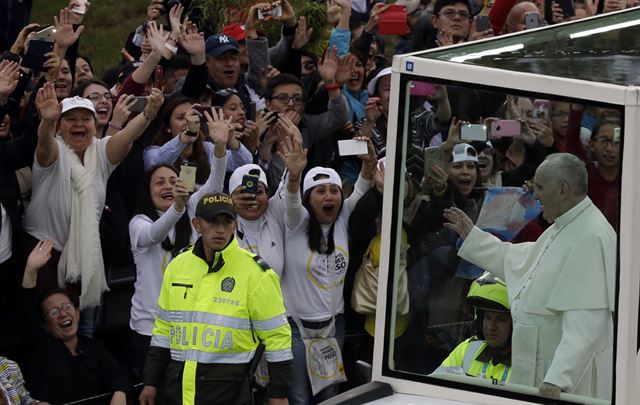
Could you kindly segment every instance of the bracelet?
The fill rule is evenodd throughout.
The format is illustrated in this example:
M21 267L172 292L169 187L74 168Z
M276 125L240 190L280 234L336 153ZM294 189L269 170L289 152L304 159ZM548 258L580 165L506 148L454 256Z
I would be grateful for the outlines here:
M156 115L154 114L153 116L149 117L147 114L147 110L144 110L142 114L145 119L150 122L151 121L155 119Z
M332 83L334 84L324 84L324 88L328 91L331 91L340 89L340 85L336 82Z
M115 129L119 131L120 129L121 131L123 127L121 126L119 126L111 122L110 123L109 121L108 126L111 128Z
M167 43L165 43L164 47L172 52L173 55L176 55L178 50L178 48Z
M172 31L169 35L168 39L170 39L177 43L179 42L180 36L179 34L174 34Z

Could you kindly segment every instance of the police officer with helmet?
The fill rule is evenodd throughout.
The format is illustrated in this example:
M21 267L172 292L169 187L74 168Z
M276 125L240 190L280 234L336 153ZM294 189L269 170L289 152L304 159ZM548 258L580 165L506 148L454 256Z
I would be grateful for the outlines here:
M286 404L287 392L292 381L291 331L287 321L278 276L260 257L241 248L234 237L236 214L231 197L222 193L212 193L204 196L197 204L193 226L201 236L192 247L187 248L172 261L165 272L157 309L153 334L143 374L144 388L140 396L140 404L147 405L158 403L192 405L207 404L246 404L252 401L251 379L264 345L270 378L269 405Z
M472 283L466 300L473 306L475 311L476 335L460 343L443 362L434 373L445 372L465 375L473 377L487 379L503 384L508 381L511 373L511 345L512 321L506 286L503 281L492 276L489 272L486 272Z

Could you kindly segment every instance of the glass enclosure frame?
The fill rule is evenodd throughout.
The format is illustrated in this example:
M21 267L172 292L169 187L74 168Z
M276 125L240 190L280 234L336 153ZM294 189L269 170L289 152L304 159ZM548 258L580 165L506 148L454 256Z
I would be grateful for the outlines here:
M640 185L633 176L640 172L640 139L636 135L640 127L640 87L626 86L520 72L426 58L431 53L446 52L444 48L427 53L423 52L394 57L393 64L387 155L394 159L387 159L385 183L392 193L384 193L382 232L381 260L376 321L373 379L390 383L396 392L414 394L485 404L539 403L540 398L520 393L497 396L495 388L479 386L470 391L470 386L459 382L438 380L391 370L387 362L390 352L388 343L395 317L390 305L393 295L392 269L395 264L390 262L399 247L399 241L395 238L399 225L397 215L387 215L397 211L402 188L401 173L396 166L403 150L395 134L402 134L408 115L407 106L408 100L407 81L414 80L455 82L512 93L545 94L567 99L581 100L624 107L623 126L626 135L622 150L621 217L618 239L618 276L616 300L614 356L616 360L614 375L613 404L626 404L636 402L638 372L636 368L638 309L640 290L639 267L632 264L640 262L640 249L634 249L634 241L640 240ZM464 51L479 44L475 43L454 46L446 49ZM532 35L528 32L508 36Z

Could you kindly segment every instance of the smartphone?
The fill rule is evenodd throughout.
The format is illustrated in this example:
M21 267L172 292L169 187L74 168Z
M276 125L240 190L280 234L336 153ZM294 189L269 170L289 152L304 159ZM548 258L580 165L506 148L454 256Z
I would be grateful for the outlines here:
M515 120L499 120L493 122L491 126L491 135L495 137L519 137L521 134L521 125L519 121Z
M349 140L339 140L338 142L339 156L345 156L364 155L368 154L368 149L367 142L365 141L351 139Z
M433 83L411 81L410 87L411 85L410 94L412 96L421 96L434 97L438 90L438 85Z
M198 169L194 166L185 164L181 165L179 177L183 182L185 186L189 192L193 192L195 189L196 169Z
M526 12L524 16L525 21L526 29L529 29L538 28L540 24L540 20L539 13L537 12Z
M135 102L133 104L130 108L130 111L134 113L140 113L144 111L148 103L148 98L145 96L138 96L134 97Z
M164 86L163 73L163 67L160 65L156 65L154 72L154 87L162 90Z
M53 51L54 47L54 43L49 41L35 39L29 40L27 51L23 57L21 65L38 72L46 70L43 66L47 59L46 54Z
M467 124L461 126L461 130L460 139L464 141L476 141L487 142L487 131L485 125L475 124Z
M46 41L53 42L55 41L55 37L56 31L55 26L49 26L44 28L43 28L36 32L34 36L30 39L33 40L42 40Z
M281 17L282 15L282 8L280 4L278 3L271 3L272 7L266 10L264 10L258 9L257 16L258 14L258 19L267 21L277 17Z
M491 29L491 25L490 21L489 16L485 15L478 15L476 18L476 32L483 32L488 30Z
M562 9L563 13L565 17L575 16L575 10L573 2L573 0L554 0Z
M74 13L84 15L86 12L86 8L87 0L75 0L76 5L70 10Z
M541 99L535 99L533 103L533 111L532 116L542 122L549 122L550 101Z
M246 119L255 122L256 116L256 103L254 102L250 102L249 105L249 107L247 111L247 115Z
M441 157L441 151L439 146L434 146L428 147L424 150L424 158L425 164L424 173L430 174L434 175L433 171L432 166L437 166L443 169L445 164Z
M378 16L378 33L381 35L405 35L409 33L409 29L407 17L407 11L406 6L402 5L390 4L387 9Z
M614 130L613 139L612 139L614 143L620 143L621 141L621 128L619 127L615 127Z
M255 196L257 194L257 190L259 179L259 177L254 175L248 174L249 175L244 175L242 179L242 183L241 183L244 188L243 193L251 194L254 195L254 197L250 199L255 199Z

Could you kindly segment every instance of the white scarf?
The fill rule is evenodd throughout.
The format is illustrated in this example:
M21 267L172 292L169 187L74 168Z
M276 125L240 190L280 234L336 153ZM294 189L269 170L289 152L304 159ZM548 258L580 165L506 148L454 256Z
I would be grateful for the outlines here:
M71 182L72 186L70 230L68 239L63 249L58 266L58 283L60 287L64 287L65 283L81 282L80 309L99 306L102 292L107 290L99 234L99 222L96 213L96 195L94 181L96 162L96 144L95 139L84 153L84 166L77 155L61 142L59 144L59 153L68 154L71 168Z

